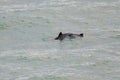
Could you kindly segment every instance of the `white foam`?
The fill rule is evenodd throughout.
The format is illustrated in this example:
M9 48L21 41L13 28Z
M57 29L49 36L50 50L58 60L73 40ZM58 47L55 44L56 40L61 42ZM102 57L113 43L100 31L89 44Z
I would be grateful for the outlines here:
M27 80L31 77L21 76L15 79L16 80Z

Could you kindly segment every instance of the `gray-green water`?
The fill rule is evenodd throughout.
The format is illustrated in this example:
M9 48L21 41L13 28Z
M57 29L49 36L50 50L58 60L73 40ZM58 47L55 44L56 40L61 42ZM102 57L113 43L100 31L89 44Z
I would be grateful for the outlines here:
M0 0L0 80L120 80L120 0ZM79 38L71 40L67 39L61 42L59 41L55 41L54 39L60 31L65 32L82 33L86 34L84 38Z

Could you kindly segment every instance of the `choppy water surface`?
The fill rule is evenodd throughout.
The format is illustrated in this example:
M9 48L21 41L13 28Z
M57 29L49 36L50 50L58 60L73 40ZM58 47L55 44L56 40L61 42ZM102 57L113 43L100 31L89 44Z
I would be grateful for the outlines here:
M120 80L120 0L63 0L0 0L0 80ZM55 41L54 39L60 31L65 32L82 33L86 34L84 38L79 38L72 40L67 39L63 41Z

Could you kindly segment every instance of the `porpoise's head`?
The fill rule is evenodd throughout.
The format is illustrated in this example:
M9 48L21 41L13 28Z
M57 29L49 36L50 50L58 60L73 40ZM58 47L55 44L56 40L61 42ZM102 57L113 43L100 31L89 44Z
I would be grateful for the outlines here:
M82 33L78 36L83 37L84 37L83 33Z

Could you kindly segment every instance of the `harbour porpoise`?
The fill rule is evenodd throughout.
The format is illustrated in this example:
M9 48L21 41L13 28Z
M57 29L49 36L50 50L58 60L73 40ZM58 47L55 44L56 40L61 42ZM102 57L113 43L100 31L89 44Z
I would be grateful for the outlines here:
M66 38L71 38L72 39L78 37L84 37L83 33L79 34L69 33L64 33L60 32L59 35L54 39L57 40L61 40L61 41Z

